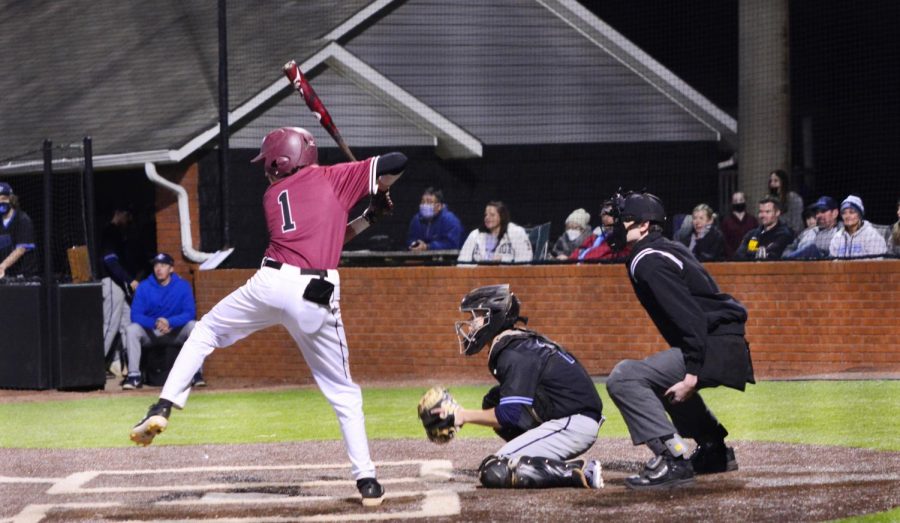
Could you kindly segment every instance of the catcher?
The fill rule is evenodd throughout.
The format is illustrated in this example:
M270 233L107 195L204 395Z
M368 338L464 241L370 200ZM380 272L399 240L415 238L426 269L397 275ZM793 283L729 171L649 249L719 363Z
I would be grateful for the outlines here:
M470 357L489 345L488 369L500 384L491 389L483 399L482 409L463 409L444 388L436 387L426 392L419 404L419 414L430 440L439 443L447 443L464 424L471 423L492 427L507 443L494 454L486 457L479 467L479 481L487 488L526 488L571 487L601 488L603 484L600 461L565 461L583 454L593 445L603 420L601 399L589 375L576 358L557 344L537 332L516 327L517 322L527 323L527 318L519 317L520 303L507 284L478 287L463 297L460 307L461 312L472 315L470 320L456 322L456 329L462 353Z

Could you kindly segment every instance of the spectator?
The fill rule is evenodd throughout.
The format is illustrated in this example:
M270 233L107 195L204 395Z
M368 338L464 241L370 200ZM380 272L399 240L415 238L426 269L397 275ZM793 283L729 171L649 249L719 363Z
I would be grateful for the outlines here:
M789 176L784 170L778 169L770 173L768 182L769 194L779 200L782 214L781 220L785 222L791 229L794 234L801 232L805 228L802 217L803 205L804 205L802 197L792 190L790 185Z
M835 234L843 229L843 225L838 219L838 204L832 197L822 196L807 209L813 211L816 221L816 226L805 230L798 238L794 250L786 251L783 257L789 259L818 259L828 257L831 241Z
M483 225L471 232L465 241L458 257L458 262L467 263L483 261L516 262L532 262L533 254L532 247L526 231L520 226L512 222L508 208L501 201L492 201L487 204L485 209Z
M611 236L615 219L612 212L613 206L611 201L604 202L600 213L601 221L601 225L595 229L591 235L570 255L570 259L577 260L609 260L627 257L630 252L630 246L625 246L620 250L614 250L608 240Z
M724 241L721 231L715 225L717 216L708 204L701 203L692 210L692 232L688 238L682 240L698 261L716 261L724 258Z
M746 199L743 192L733 192L731 199L731 212L722 221L720 227L722 232L724 243L724 254L727 259L733 258L745 234L759 225L755 217L746 212Z
M803 222L805 226L804 231L811 229L817 226L816 213L816 209L812 206L808 206L802 213Z
M690 239L694 232L692 215L684 215L678 227L673 229L672 238L675 241L685 244L690 241Z
M0 182L0 217L2 217L2 228L0 228L0 278L21 276L22 277L30 277L36 275L37 267L33 224L30 218L20 207L18 198L13 192L12 188L8 183Z
M760 225L745 235L740 246L736 252L735 259L741 260L764 259L777 259L781 257L785 248L794 240L794 235L790 228L779 220L781 214L780 201L772 196L766 196L759 201L758 221Z
M562 260L568 259L572 252L582 244L591 234L591 230L589 225L590 215L585 209L579 208L572 212L566 219L565 224L566 230L558 239L555 243L551 251L554 258Z
M153 259L153 276L145 279L137 287L131 309L131 323L126 329L126 347L128 354L128 375L122 383L122 390L140 389L143 384L140 366L142 348L151 344L166 343L174 345L182 345L188 338L195 325L196 309L190 284L174 273L174 259L166 253L159 253ZM202 374L199 370L194 376L193 385L205 384L202 378Z
M900 255L900 200L898 200L897 205L897 211L898 221L892 226L891 244L889 247L892 253L896 255Z
M111 219L102 230L100 251L102 256L101 271L102 278L104 355L109 359L109 353L118 333L123 344L125 340L125 329L130 323L130 303L138 286L147 256L138 240L136 231L133 225L133 216L130 205L117 203L114 207ZM117 351L111 359L110 370L113 375L121 377L124 370Z
M860 197L851 194L842 202L840 210L844 228L832 238L829 251L832 257L841 258L868 256L884 254L889 251L883 235L864 219L864 206Z
M458 250L462 244L463 228L459 218L445 206L442 191L429 187L424 192L420 201L419 211L410 221L407 247L413 251L438 250Z

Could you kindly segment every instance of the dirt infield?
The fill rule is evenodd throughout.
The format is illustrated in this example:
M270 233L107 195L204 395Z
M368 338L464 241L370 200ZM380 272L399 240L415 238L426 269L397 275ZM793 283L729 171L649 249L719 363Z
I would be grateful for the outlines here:
M477 486L475 471L482 457L498 447L499 440L459 440L442 447L421 440L374 441L372 451L389 496L380 508L361 507L341 443L333 441L251 445L153 446L146 448L70 450L0 449L0 522L161 520L294 521L415 520L442 521L564 521L569 520L662 521L685 520L728 521L818 521L887 510L900 505L900 453L857 449L748 442L735 442L740 471L702 477L692 486L668 492L636 493L625 490L622 478L641 467L647 450L633 447L627 440L599 440L588 454L603 461L606 486L603 490L561 489L535 491L489 490Z

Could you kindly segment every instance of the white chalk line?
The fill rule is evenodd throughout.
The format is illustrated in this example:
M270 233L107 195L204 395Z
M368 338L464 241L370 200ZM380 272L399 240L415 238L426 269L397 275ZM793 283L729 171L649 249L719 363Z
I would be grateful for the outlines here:
M124 470L107 470L81 471L62 478L18 478L6 476L0 477L4 483L52 483L46 494L82 494L173 491L180 492L255 489L274 487L318 487L355 486L355 481L339 480L320 480L301 482L233 483L218 483L202 485L174 485L143 487L84 487L87 483L103 475L167 474L178 473L304 470L321 470L347 468L347 463L335 464L266 466L227 466L174 468L128 471ZM385 499L393 499L424 496L419 510L413 511L382 513L369 511L361 514L320 514L302 517L236 518L215 520L224 522L231 521L243 523L254 521L272 522L291 521L346 521L425 518L457 515L461 509L458 494L451 490L387 491ZM234 504L279 505L353 499L360 499L359 495L349 496L284 496L260 493L244 493L225 495L213 492L209 495L193 500L160 501L153 504L158 506L187 505L200 506ZM413 483L428 479L445 480L452 478L452 463L447 460L406 460L375 463L379 468L419 465L419 478L386 478L379 481L385 485ZM0 520L0 523L39 523L51 511L117 507L124 505L119 502L98 503L29 504L14 518ZM180 518L176 521L193 520Z

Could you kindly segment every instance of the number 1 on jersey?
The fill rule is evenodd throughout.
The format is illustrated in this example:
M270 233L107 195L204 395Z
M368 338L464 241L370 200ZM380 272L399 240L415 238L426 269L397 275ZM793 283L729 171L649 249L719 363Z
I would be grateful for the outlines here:
M288 232L293 230L297 227L292 218L289 199L287 190L283 190L278 196L278 200L281 205L283 225L282 226L282 232Z

